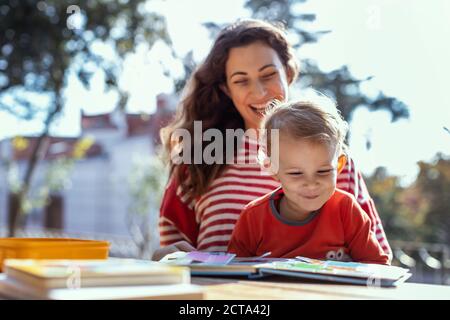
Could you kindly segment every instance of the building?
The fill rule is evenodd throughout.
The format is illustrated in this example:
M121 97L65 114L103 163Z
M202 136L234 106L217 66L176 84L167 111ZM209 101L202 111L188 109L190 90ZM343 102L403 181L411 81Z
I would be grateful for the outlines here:
M70 178L66 189L62 190L58 196L62 202L62 219L63 231L69 233L95 233L125 235L129 235L129 229L127 225L127 214L131 199L129 193L128 178L133 165L133 158L150 156L154 154L155 146L159 141L159 129L168 123L173 116L175 110L176 100L173 96L159 94L156 113L150 114L126 114L116 111L107 114L91 115L81 114L82 137L91 136L95 142L87 150L85 158L77 161L70 173ZM35 172L32 189L35 193L44 182L46 172L53 160L63 158L71 155L79 138L48 137L42 149L42 158ZM19 151L13 149L11 145L11 139L0 142L0 155L6 159L13 159L18 165L19 171L23 174L26 159L28 159L37 141L37 137L25 137L28 142L27 148ZM9 194L7 183L0 183L0 218L7 225ZM45 210L33 210L27 218L27 226L35 228L45 227L44 222ZM4 167L0 173L0 178L6 182L6 173Z

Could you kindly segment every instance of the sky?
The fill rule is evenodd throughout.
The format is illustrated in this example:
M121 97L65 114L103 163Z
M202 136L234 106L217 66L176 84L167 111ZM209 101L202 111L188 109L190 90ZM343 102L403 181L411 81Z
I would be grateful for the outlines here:
M391 124L388 112L370 112L365 109L356 110L351 126L352 137L350 144L352 153L365 172L369 172L381 165L387 167L389 172L402 176L405 183L412 181L418 172L417 160L431 160L438 151L450 156L450 135L442 127L450 127L450 98L448 91L450 68L450 2L434 0L430 1L416 0L411 1L397 0L359 1L340 1L313 1L307 2L304 7L316 13L318 18L314 23L318 28L329 29L333 32L322 38L318 44L304 49L304 54L314 58L322 70L330 70L340 65L348 64L352 73L359 78L375 76L364 88L369 94L381 90L386 94L397 98L409 105L410 118ZM372 140L372 150L366 151L365 140L368 135Z
M388 112L370 112L364 108L356 109L351 126L350 150L353 156L364 173L369 174L378 166L386 166L389 173L400 176L405 184L412 182L418 171L417 160L431 161L438 151L450 156L450 135L443 127L450 128L450 97L448 91L450 68L450 2L445 0L351 0L341 1L311 0L297 6L299 12L316 13L316 21L304 25L310 30L332 30L315 44L302 46L297 54L300 59L313 59L323 71L334 70L345 64L356 78L374 77L362 89L369 95L375 95L381 90L387 95L398 98L409 106L410 118L392 123ZM201 26L202 22L212 21L219 24L232 22L236 19L250 17L250 11L243 7L244 0L209 1L204 0L178 1L174 0L150 0L147 5L147 9L161 13L166 17L175 52L182 56L192 49L195 61L200 62L206 55L212 43L207 30ZM163 43L157 43L151 48L141 44L125 63L119 84L130 93L128 108L130 112L152 112L155 107L157 93L173 91L172 80L163 75L164 70L169 70L174 75L181 75L182 64L171 58L170 50ZM69 76L69 84L65 94L66 101L65 112L51 132L60 135L76 136L80 134L79 114L81 109L90 114L109 112L114 106L118 96L113 92L105 92L101 73L96 73L91 90L86 91L74 75ZM11 116L0 112L0 138L19 134L26 135L40 131L39 123L20 123ZM114 60L114 51L100 43L95 46L100 53ZM373 147L368 151L365 146L369 137ZM39 98L38 103L45 104L45 99ZM299 92L292 92L290 96L294 98Z

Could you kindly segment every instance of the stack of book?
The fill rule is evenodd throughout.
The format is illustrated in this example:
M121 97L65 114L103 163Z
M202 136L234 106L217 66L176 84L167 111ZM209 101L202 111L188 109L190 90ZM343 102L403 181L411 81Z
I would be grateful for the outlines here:
M0 295L7 298L26 299L43 299L68 300L83 299L203 299L203 293L199 286L191 285L189 269L181 266L170 266L151 261L143 260L111 258L107 260L44 260L22 259L6 259L3 268L4 274L0 274Z

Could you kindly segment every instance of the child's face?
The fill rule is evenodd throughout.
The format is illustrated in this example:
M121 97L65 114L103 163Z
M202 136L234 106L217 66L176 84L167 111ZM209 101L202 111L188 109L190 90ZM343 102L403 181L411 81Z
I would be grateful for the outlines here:
M303 139L288 137L280 133L279 154L279 169L276 177L281 182L288 205L300 215L320 209L326 201L328 201L334 192L336 185L338 161L339 154L336 151L336 147L324 143Z

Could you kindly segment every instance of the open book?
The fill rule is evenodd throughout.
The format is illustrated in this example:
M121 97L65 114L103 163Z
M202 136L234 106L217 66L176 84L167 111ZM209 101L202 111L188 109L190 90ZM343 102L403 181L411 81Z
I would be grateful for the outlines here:
M188 266L191 270L191 275L220 276L245 276L254 279L272 275L284 276L330 282L361 285L389 287L396 286L405 281L411 276L408 269L393 266L389 266L374 264L367 264L351 262L327 261L298 257L292 259L276 258L253 257L249 258L236 258L234 254L220 253L209 253L201 252L200 256L198 252L177 252L166 256L160 261L167 264Z

